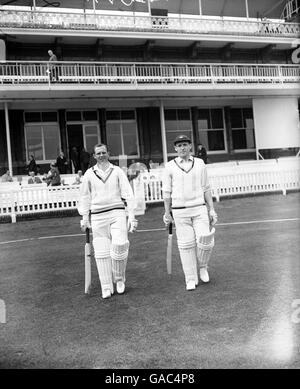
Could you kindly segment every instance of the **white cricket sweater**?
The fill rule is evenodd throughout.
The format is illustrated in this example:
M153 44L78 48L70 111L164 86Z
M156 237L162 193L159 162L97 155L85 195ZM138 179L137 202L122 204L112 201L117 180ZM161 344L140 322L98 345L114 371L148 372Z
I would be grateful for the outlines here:
M176 207L193 207L205 204L204 192L210 190L210 186L208 178L207 170L203 160L195 157L190 157L192 162L190 166L189 170L185 171L182 166L182 159L177 157L167 163L164 170L162 184L163 182L163 192L167 192L171 194L172 209L176 209Z
M78 205L78 213L83 216L88 214L103 215L107 212L116 209L125 209L123 198L126 201L129 214L133 214L134 204L134 198L133 191L125 174L121 168L110 163L108 169L104 172L96 165L90 168L85 172L80 189L80 195Z

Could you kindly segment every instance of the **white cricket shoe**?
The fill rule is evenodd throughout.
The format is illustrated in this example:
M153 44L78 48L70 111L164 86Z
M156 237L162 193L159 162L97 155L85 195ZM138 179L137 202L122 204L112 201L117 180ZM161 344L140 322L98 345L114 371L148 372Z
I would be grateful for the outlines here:
M112 294L111 289L104 289L102 293L102 297L103 299L110 298Z
M206 268L200 268L200 279L204 282L206 283L209 282L209 276L208 272Z
M123 294L125 291L125 283L122 281L118 281L116 284L117 293L119 294Z
M188 283L187 281L186 290L192 290L196 289L196 286L195 281L189 281Z

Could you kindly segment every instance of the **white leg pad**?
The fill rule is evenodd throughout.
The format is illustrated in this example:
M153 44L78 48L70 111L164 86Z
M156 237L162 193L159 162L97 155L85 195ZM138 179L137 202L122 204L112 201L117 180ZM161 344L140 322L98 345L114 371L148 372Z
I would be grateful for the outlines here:
M197 265L196 251L196 247L194 239L193 241L184 242L180 241L178 241L178 245L180 256L186 284L190 281L194 281L197 286L198 282Z
M113 293L113 289L112 270L112 262L110 257L106 258L96 258L96 262L102 291L102 294L104 290L109 289L111 290L111 293Z
M126 273L127 259L123 260L117 260L119 261L113 260L112 265L113 278L114 282L121 281L123 281L125 284L126 279L125 275Z
M206 235L200 236L197 242L197 254L200 267L207 267L214 245L214 239L215 229L213 228L210 233Z
M125 242L127 243L121 244L112 244L110 254L111 252L112 264L112 269L114 282L121 281L125 282L126 278L125 277L127 262L129 247L129 241Z
M112 267L112 261L110 255L110 240L107 238L102 238L98 237L93 239L93 244L96 262L99 278L101 286L102 292L106 289L110 289L112 294L113 292Z

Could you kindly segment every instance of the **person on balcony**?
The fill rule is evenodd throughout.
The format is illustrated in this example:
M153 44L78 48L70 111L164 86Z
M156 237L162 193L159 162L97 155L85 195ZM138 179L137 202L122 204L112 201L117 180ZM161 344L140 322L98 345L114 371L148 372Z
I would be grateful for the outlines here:
M207 164L207 152L204 146L200 143L197 148L197 150L196 157L202 159L205 164Z
M37 176L36 176L34 171L30 171L29 173L30 177L28 179L28 184L34 184L38 183L38 184L42 183L41 179Z
M67 174L67 171L68 163L63 151L61 151L58 156L56 160L56 164L60 174Z
M190 291L195 289L199 281L198 276L197 263L198 261L200 269L199 274L202 282L209 283L209 275L207 270L208 264L214 245L214 236L215 230L212 226L217 222L217 215L215 211L206 168L204 161L191 155L192 146L190 138L184 135L180 135L174 139L174 146L178 156L174 159L166 163L162 181L165 212L163 216L163 220L166 225L175 222L178 247L186 284L186 290Z
M52 162L50 165L50 169L46 177L47 186L57 186L61 185L61 180L60 176L56 163Z
M57 81L57 77L58 73L57 71L57 67L55 63L56 61L57 63L57 57L53 52L52 50L48 50L49 60L49 70L48 68L49 73L50 81Z
M116 285L116 290L119 295L125 293L125 277L129 247L128 232L134 232L137 227L137 221L134 213L135 201L132 189L125 174L120 167L114 165L109 162L109 156L106 144L98 144L94 146L94 157L97 161L96 165L88 169L83 177L83 181L80 188L80 193L78 205L78 212L82 216L81 225L81 229L85 232L87 228L92 228L94 253L102 292L102 299L110 298L114 291L114 282ZM127 205L128 215L128 222L126 221L125 201Z

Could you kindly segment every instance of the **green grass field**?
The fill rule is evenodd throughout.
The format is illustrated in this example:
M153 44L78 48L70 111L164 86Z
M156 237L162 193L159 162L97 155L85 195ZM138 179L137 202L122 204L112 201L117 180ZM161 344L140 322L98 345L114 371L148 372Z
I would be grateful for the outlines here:
M175 236L173 240L173 275L167 276L165 259L167 235L162 222L163 205L148 208L145 215L139 217L139 231L130 235L130 250L127 271L126 293L106 300L101 299L100 286L94 261L92 265L92 290L89 296L84 294L84 237L79 228L80 216L23 221L13 224L0 224L0 298L6 304L6 323L0 323L0 368L57 368L144 369L269 368L300 368L300 266L299 259L300 193L291 193L286 196L273 195L224 200L214 204L220 220L216 228L216 244L210 264L210 284L200 284L195 291L186 291Z

